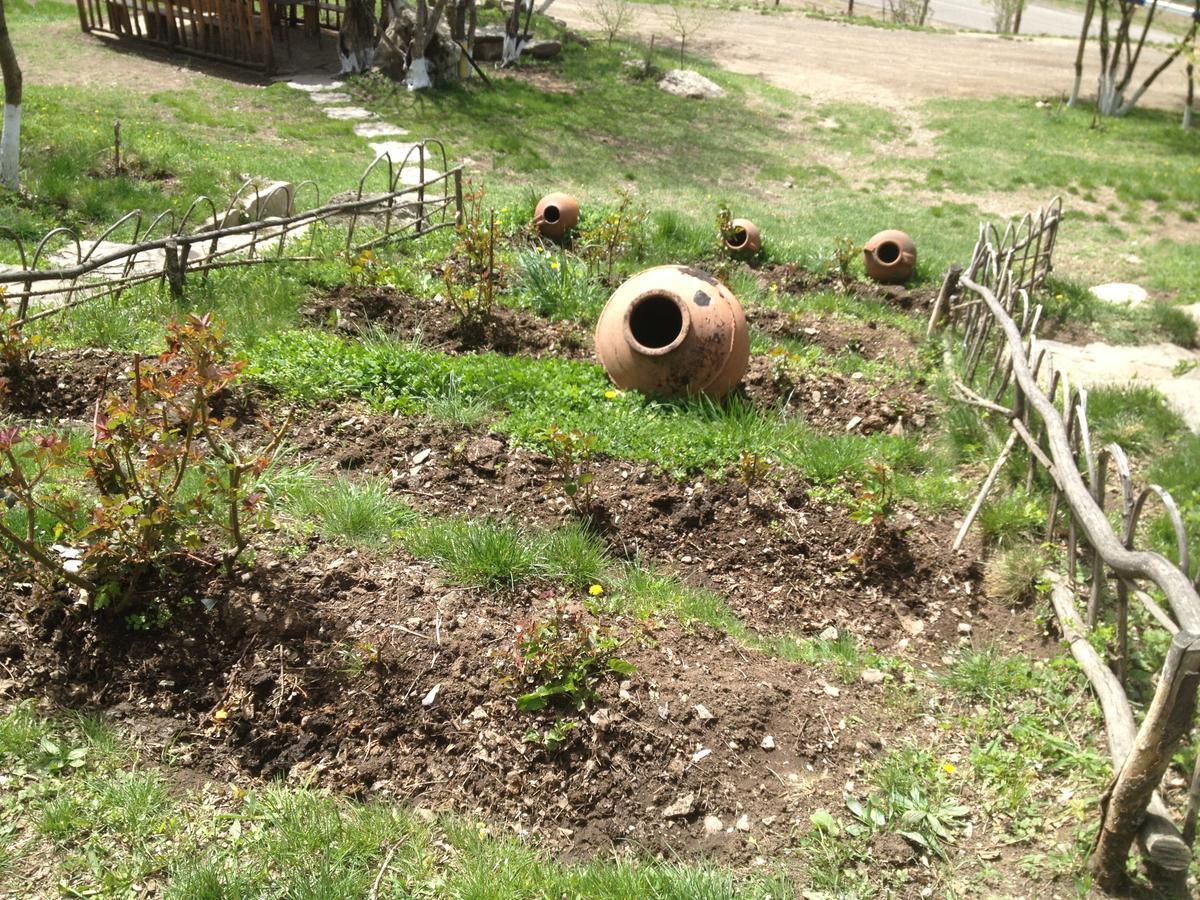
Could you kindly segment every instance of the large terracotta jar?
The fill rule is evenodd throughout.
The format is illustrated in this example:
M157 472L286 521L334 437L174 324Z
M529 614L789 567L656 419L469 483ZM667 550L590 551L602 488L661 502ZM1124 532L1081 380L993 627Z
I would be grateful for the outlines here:
M897 230L885 230L874 235L864 246L864 263L868 276L874 280L883 283L903 283L909 278L915 266L917 255L916 247L912 239L907 233Z
M579 222L579 204L573 196L563 193L551 193L542 198L535 209L534 224L544 237L555 239L561 238Z
M598 358L617 387L663 396L707 395L715 399L724 396L738 384L748 368L750 345L748 326L741 305L728 288L710 275L695 268L673 265L650 268L628 279L612 294L598 321L595 340Z
M750 220L740 218L731 220L728 231L723 235L724 244L731 253L741 255L752 256L761 250L762 242L760 229Z

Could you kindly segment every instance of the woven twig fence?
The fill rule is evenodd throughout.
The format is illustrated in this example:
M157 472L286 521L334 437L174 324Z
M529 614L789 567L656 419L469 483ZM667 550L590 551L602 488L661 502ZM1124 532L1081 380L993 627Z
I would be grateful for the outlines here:
M94 239L86 240L70 228L55 228L30 247L9 229L0 229L0 241L11 240L20 264L0 272L0 286L19 326L99 298L116 297L133 286L152 281L167 283L176 294L182 293L186 275L231 267L321 260L333 254L317 241L318 225L346 230L337 252L351 255L457 225L462 215L462 167L447 170L446 148L434 139L414 145L399 165L386 155L378 157L365 170L349 199L320 205L320 190L314 182L278 186L263 193L255 182L247 182L222 206L207 197L197 197L180 217L170 210L150 219L139 209L124 215ZM287 214L224 227L234 210L246 207L258 213L281 205ZM299 200L312 197L313 208L295 211Z
M1036 335L1043 308L1033 301L1051 267L1051 255L1061 216L1058 200L1001 234L984 225L969 266L949 271L929 328L948 321L954 325L948 355L958 370L950 375L957 397L985 414L1002 417L1009 427L1007 439L969 512L956 541L958 547L1018 444L1027 456L1025 483L1031 489L1040 469L1051 484L1045 539L1066 541L1066 576L1050 573L1052 601L1063 635L1100 700L1115 776L1100 802L1101 822L1090 865L1100 885L1108 889L1122 888L1131 846L1138 839L1149 876L1169 892L1184 895L1200 803L1200 764L1194 773L1180 830L1158 791L1172 757L1192 728L1200 670L1200 577L1193 582L1183 516L1169 492L1154 483L1139 489L1125 452L1115 443L1095 447L1087 418L1087 392L1053 367ZM1163 627L1173 636L1150 703L1138 724L1127 694L1131 602L1145 609L1151 627ZM1135 546L1143 519L1152 507L1162 509L1173 530L1177 560ZM1104 660L1088 639L1100 624L1112 625L1116 640ZM1083 614L1077 608L1079 592L1087 592ZM1109 521L1115 495L1117 527ZM1115 471L1116 485L1106 483Z

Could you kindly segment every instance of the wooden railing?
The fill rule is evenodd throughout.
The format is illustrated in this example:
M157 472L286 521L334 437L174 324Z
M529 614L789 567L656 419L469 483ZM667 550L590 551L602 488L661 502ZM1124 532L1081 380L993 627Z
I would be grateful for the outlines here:
M118 296L135 285L159 280L181 294L186 276L230 267L319 260L337 252L347 256L449 227L462 220L462 167L448 169L444 146L436 140L415 144L400 165L383 155L369 165L347 200L320 205L320 190L314 182L278 186L264 194L254 182L247 182L222 206L207 197L197 197L180 217L169 210L149 220L141 210L131 211L90 241L69 228L56 228L41 238L31 249L11 230L0 228L0 249L6 236L12 243L7 255L20 261L0 273L6 306L14 312L17 327L99 298ZM256 221L226 226L234 210L248 207ZM297 200L312 194L315 207L296 212ZM320 231L333 235L337 243L316 241ZM285 214L261 216L275 208Z
M1036 335L1043 308L1033 301L1051 268L1050 256L1062 214L1058 200L1003 234L985 225L968 267L949 271L930 323L931 330L948 321L956 331L952 384L959 400L1007 423L1008 437L962 526L956 545L961 542L1017 445L1027 453L1025 483L1031 489L1040 470L1048 476L1050 494L1046 539L1065 541L1067 574L1050 573L1052 601L1062 634L1101 702L1115 777L1100 803L1101 823L1090 866L1102 886L1113 891L1124 887L1127 859L1134 840L1139 839L1148 873L1169 895L1185 895L1200 796L1200 764L1194 774L1180 831L1159 792L1167 767L1192 725L1200 674L1200 579L1192 580L1185 520L1169 492L1154 483L1138 489L1126 453L1115 442L1096 448L1088 422L1086 389L1070 385L1065 374L1054 369ZM1127 694L1131 602L1147 612L1148 627L1164 627L1173 637L1151 700L1139 726ZM1172 527L1177 560L1136 546L1144 513L1157 502ZM1116 637L1104 660L1091 644L1099 625L1110 624ZM1119 531L1110 522L1108 472L1116 472ZM1085 583L1087 599L1081 615L1077 597Z

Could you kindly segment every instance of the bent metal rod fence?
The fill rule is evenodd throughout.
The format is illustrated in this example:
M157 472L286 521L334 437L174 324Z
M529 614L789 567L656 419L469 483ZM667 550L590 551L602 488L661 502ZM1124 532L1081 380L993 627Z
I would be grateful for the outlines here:
M1007 420L1009 435L962 526L955 546L959 546L1019 440L1027 452L1026 487L1031 489L1039 470L1047 474L1051 491L1045 539L1066 538L1067 577L1050 573L1052 603L1063 635L1100 701L1115 775L1100 803L1101 822L1090 865L1102 888L1121 887L1131 846L1138 839L1149 876L1173 894L1183 894L1192 853L1200 798L1200 759L1192 778L1182 830L1176 826L1159 791L1173 755L1192 728L1200 672L1200 576L1191 581L1188 538L1180 510L1169 493L1154 483L1137 490L1128 458L1118 443L1095 447L1087 417L1087 390L1069 384L1066 374L1054 368L1036 334L1043 308L1031 301L1050 271L1051 255L1061 217L1061 202L1056 201L1001 233L984 225L968 267L950 269L930 320L930 331L947 319L957 331L957 354L950 343L947 358L958 362L952 381L957 398L987 414ZM1127 692L1131 601L1145 609L1151 627L1164 627L1173 637L1151 700L1138 726ZM1173 531L1177 560L1134 546L1147 510L1157 502ZM1107 647L1107 661L1092 646L1097 626L1109 621L1115 629L1115 646ZM1110 523L1108 474L1115 468L1118 530ZM1077 611L1077 592L1087 585L1085 614ZM1166 609L1147 591L1156 591Z
M312 181L295 185L280 184L263 192L255 182L247 181L223 207L207 197L197 197L180 217L168 210L149 221L140 209L127 213L91 241L65 226L48 232L31 250L11 229L0 229L0 238L12 240L20 265L0 267L0 287L10 310L15 300L15 328L101 297L117 297L133 286L154 281L168 284L176 295L182 294L185 275L238 266L322 260L333 254L317 243L318 226L346 228L340 251L348 256L457 225L462 221L462 167L448 169L445 147L436 139L415 144L399 164L383 154L368 166L347 199L320 205L320 188ZM296 199L312 194L315 207L297 212ZM228 225L245 208L256 221ZM286 214L262 216L278 209Z

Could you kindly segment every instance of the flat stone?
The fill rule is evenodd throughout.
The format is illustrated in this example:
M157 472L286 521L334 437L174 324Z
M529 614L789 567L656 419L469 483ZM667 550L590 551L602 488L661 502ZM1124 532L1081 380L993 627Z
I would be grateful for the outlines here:
M285 83L291 89L309 93L335 90L344 86L344 82L323 74L299 75Z
M1145 386L1155 388L1193 431L1200 431L1200 354L1169 343L1134 346L1093 343L1082 346L1045 340L1038 343L1047 350L1054 367L1066 374L1072 386L1094 387L1124 385ZM1050 367L1044 364L1041 370L1041 382L1045 385Z
M357 136L368 139L408 135L408 130L396 125L385 122L360 122L353 127L353 131Z
M723 831L724 825L722 821L719 817L713 815L709 815L704 818L704 830L706 835L712 835L717 834Z
M320 104L332 104L349 103L352 99L351 95L343 92L335 91L314 91L309 94L313 102Z
M695 792L690 792L679 797L673 802L663 809L662 814L663 818L684 818L693 814L695 810Z
M404 162L414 148L419 145L413 142L391 141L369 143L370 148L375 152L376 156L388 156L394 164ZM417 157L414 153L411 158L415 164Z
M378 118L377 114L365 109L357 107L327 107L322 110L327 117L334 120L343 121L358 121L369 120Z
M697 99L715 98L724 96L725 92L722 88L707 78L694 71L682 69L678 69L668 72L658 83L658 87L663 90L674 95L688 98Z
M1090 293L1098 299L1104 302L1116 305L1138 306L1148 300L1148 294L1146 290L1138 285L1127 283L1109 283L1095 286L1089 289Z

